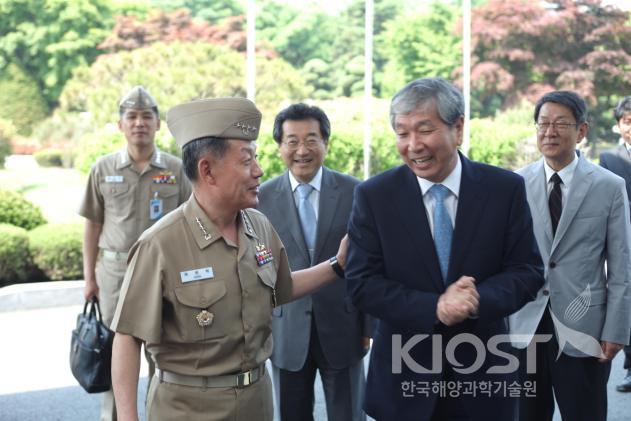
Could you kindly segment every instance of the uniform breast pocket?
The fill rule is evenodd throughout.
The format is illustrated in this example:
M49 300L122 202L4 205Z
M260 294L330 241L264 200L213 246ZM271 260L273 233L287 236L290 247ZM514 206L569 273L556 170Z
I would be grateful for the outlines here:
M179 188L177 184L161 185L156 184L151 186L150 192L151 196L151 199L157 198L163 200L163 207L164 213L168 213L178 207L179 192Z
M133 201L128 197L131 195L129 183L101 183L100 186L101 194L103 195L105 203L105 207L117 213L125 214Z
M184 339L190 341L202 341L220 337L225 335L225 316L218 307L222 299L226 294L226 287L223 281L214 279L209 281L198 281L192 284L175 288L174 292L177 302L174 309L177 328Z

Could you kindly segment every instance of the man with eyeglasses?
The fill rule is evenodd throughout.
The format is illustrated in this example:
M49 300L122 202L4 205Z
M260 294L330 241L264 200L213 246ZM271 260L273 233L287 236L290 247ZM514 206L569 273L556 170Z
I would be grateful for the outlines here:
M520 362L520 383L536 382L535 397L521 397L519 407L519 421L552 421L556 400L563 420L592 421L607 420L607 383L613 357L629 340L631 304L629 278L631 271L630 245L631 237L629 206L624 180L610 172L589 162L584 156L577 156L576 145L586 137L588 130L586 103L578 94L568 91L555 91L544 95L535 105L534 118L537 129L537 144L543 158L519 171L526 181L527 196L534 222L534 231L545 268L545 282L535 300L510 317L511 334L525 335L530 340L513 342ZM531 370L527 370L528 351L534 352L536 363L530 358Z
M324 388L328 419L332 421L366 420L361 407L365 379L362 360L369 346L370 321L346 300L346 285L344 280L339 279L312 294L273 309L273 330L274 348L271 356L276 404L282 421L302 421L313 420L315 372L319 371ZM292 270L304 269L328 259L344 237L351 208L354 187L360 182L356 179L326 168L323 164L327 151L330 134L330 123L325 113L318 107L297 103L281 111L275 118L273 136L278 145L281 158L288 169L285 173L264 183L260 188L258 209L269 218L286 248ZM341 270L336 270L341 279L344 275ZM333 268L338 269L337 263L332 261Z
M616 148L610 151L603 152L600 156L600 165L616 174L624 179L626 183L627 195L631 197L631 96L628 96L619 101L614 110L614 115L619 133L621 137L621 144ZM631 346L625 346L624 351L625 355L624 368L628 371L622 383L616 386L616 390L620 392L631 392Z

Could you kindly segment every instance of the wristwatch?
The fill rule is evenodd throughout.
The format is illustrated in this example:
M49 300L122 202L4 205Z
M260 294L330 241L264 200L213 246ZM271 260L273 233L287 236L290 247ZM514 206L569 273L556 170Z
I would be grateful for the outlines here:
M332 256L329 260L330 265L333 270L340 278L344 278L345 274L343 269L339 263L336 256Z

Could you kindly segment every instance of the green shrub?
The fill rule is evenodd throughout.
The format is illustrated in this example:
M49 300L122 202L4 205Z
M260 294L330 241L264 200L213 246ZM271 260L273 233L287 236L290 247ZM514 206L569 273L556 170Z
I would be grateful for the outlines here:
M40 270L51 280L68 280L81 279L83 271L82 254L83 228L82 224L47 224L37 227L28 233L30 248L30 252L34 264Z
M532 117L532 105L524 103L517 107L498 114L493 118L480 118L471 120L470 129L470 142L469 157L474 160L513 170L517 169L538 158L538 153L536 148L535 133Z
M31 262L29 252L29 240L27 232L25 229L8 224L0 223L0 237L3 241L0 241L0 284L22 282L28 279L31 266Z
M74 160L74 167L84 174L87 174L98 158L109 153L120 150L125 147L126 143L124 135L120 132L115 124L110 124L97 132L85 134L78 142L77 154ZM155 139L155 143L158 149L176 156L181 156L181 151L173 138L166 128L166 124L164 124L159 132L156 133Z
M58 149L54 149L44 149L39 151L34 154L34 157L39 166L44 167L62 167L64 162L64 151Z
M78 143L77 154L75 161L75 168L86 175L98 158L111 152L121 149L125 144L125 139L123 135L114 124L111 124L96 132L87 134L80 139Z
M11 154L11 145L10 141L15 134L15 127L10 121L0 118L0 168L4 167L5 158Z
M0 189L0 223L9 224L29 230L46 223L46 221L39 207L29 201L21 194L13 191Z
M33 128L36 124L44 119L48 113L48 107L35 80L16 64L10 64L0 71L0 116L11 121L15 126L19 134L26 136L30 135Z
M319 107L326 113L331 122L331 136L327 153L324 164L331 169L363 179L363 147L364 139L362 98L339 98L335 100L315 101L309 103ZM401 159L397 151L394 133L390 127L388 113L389 101L385 100L373 99L372 103L370 176L402 164ZM264 171L263 180L267 180L284 172L286 168L280 157L278 147L272 136L272 129L271 124L274 118L270 116L265 122L257 141L258 148L257 152L259 162Z

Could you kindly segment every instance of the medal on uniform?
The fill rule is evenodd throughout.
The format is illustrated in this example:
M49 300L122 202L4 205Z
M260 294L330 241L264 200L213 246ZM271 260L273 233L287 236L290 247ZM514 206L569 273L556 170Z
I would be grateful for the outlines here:
M263 244L260 243L255 246L256 248L255 256L258 266L260 267L267 263L272 261L273 257L271 249L267 247Z
M199 312L196 316L197 321L200 326L200 327L204 327L208 326L212 323L214 316L213 314L204 309Z
M152 220L156 220L160 218L163 214L163 202L162 200L158 198L158 192L155 192L154 197L150 202L150 219Z
M162 171L157 175L153 177L152 176L153 183L160 184L177 184L177 180L175 175L170 171Z

